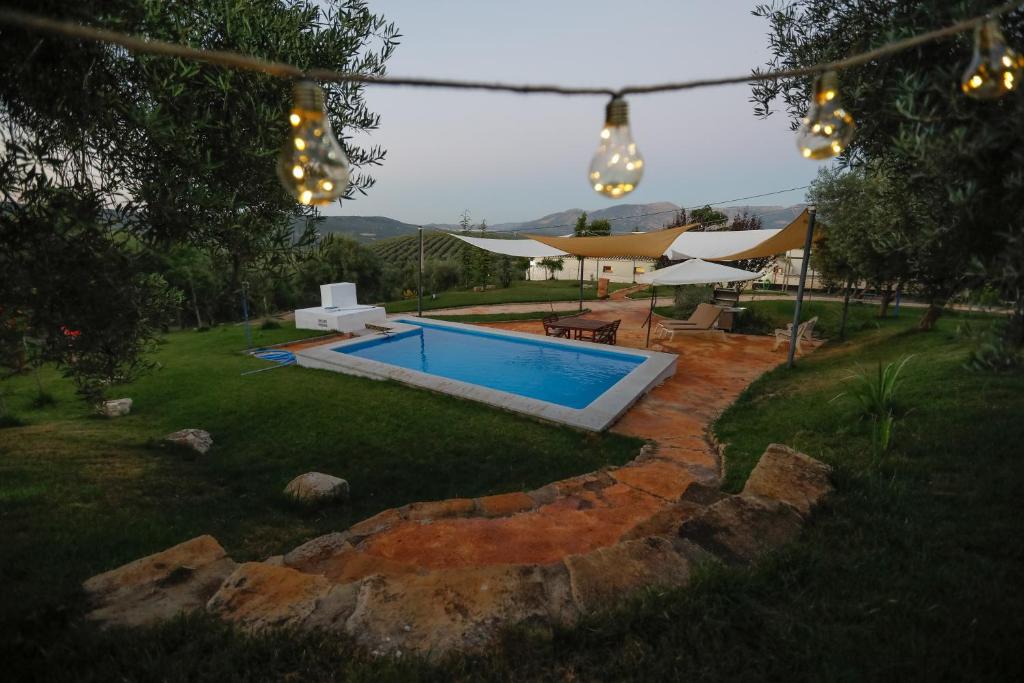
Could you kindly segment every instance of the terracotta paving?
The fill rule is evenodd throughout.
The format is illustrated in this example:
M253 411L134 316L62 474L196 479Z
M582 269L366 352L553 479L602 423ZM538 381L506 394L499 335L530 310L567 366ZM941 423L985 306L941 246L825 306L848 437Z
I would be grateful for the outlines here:
M651 349L679 354L678 373L639 401L611 430L615 432L644 438L653 444L627 465L556 482L533 492L506 494L476 499L419 503L384 512L351 528L340 546L291 566L302 571L322 574L335 581L352 581L371 574L397 575L425 570L516 564L545 564L619 542L675 503L692 482L715 483L720 475L718 454L705 436L709 424L756 377L784 360L784 352L771 352L771 338L720 334L679 334L670 342L652 342ZM644 347L646 306L611 300L603 304L588 317L622 320L618 344ZM543 332L539 321L491 324L487 326L537 333Z

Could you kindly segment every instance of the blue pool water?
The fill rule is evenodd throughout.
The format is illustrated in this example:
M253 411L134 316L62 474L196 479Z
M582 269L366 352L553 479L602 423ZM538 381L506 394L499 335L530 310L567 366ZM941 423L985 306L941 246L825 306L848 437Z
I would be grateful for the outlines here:
M545 401L576 409L584 408L640 364L644 358L610 351L568 347L539 340L524 339L472 330L466 330L403 320L403 322L421 329L333 349L338 352Z

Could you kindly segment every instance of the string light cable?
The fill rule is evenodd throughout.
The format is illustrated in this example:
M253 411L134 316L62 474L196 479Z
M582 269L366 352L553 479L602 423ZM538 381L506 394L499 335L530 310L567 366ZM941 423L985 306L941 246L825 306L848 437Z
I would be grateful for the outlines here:
M272 61L232 51L203 49L40 16L12 9L0 9L0 22L29 30L100 42L116 44L132 51L199 61L241 70L256 71L281 78L304 79L326 82L353 82L387 86L425 87L498 91L526 94L548 94L568 96L617 96L653 94L717 86L813 75L854 67L928 43L975 29L987 20L1010 12L1024 4L1017 0L996 7L983 14L960 21L948 26L884 44L876 48L836 61L789 69L749 73L741 75L652 84L628 85L619 88L507 83L421 77L379 76L316 68L303 69L288 63Z
M0 7L0 24L71 38L118 45L130 51L190 60L295 80L294 103L288 117L292 130L279 155L278 174L284 187L302 204L325 205L343 196L349 182L349 162L330 128L318 82L439 88L569 96L605 96L610 98L598 146L588 170L588 182L594 191L612 199L622 199L639 185L645 163L635 144L629 125L626 95L644 95L809 76L816 76L811 102L797 134L797 145L805 159L823 159L843 154L857 127L838 96L838 72L968 31L974 31L975 53L961 81L965 95L980 99L996 99L1017 88L1024 70L1024 57L1006 44L996 19L1024 5L1021 0L1015 0L947 26L897 40L839 60L795 68L767 71L754 70L742 75L650 84L628 85L619 88L507 83L469 80L363 74L317 68L307 69L234 51L209 50L46 17Z

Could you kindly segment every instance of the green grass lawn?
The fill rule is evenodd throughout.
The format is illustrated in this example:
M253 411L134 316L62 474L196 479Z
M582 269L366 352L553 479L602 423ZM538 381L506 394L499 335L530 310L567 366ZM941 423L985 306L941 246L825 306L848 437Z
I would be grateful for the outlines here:
M34 410L35 383L28 375L3 382L7 404L27 426L0 430L0 623L0 638L10 643L19 624L76 603L77 585L89 576L203 533L213 534L235 559L259 559L288 550L312 536L344 528L381 510L411 502L523 490L634 458L642 442L617 435L593 435L545 424L488 407L399 385L295 367L282 367L243 377L241 373L270 365L239 352L245 345L242 327L224 325L206 333L172 333L156 356L160 369L111 395L133 397L132 415L112 420L93 416L74 395L72 385L52 371L43 372L43 386L57 398L56 406ZM288 480L311 469L347 478L352 488L351 503L314 512L292 504L281 494ZM206 455L189 461L176 452L152 446L150 441L187 426L211 432L215 447ZM292 329L255 331L257 344L269 344L304 335Z
M435 299L428 294L424 293L423 310L457 307L495 304L579 300L579 281L559 280L535 280L533 281L513 281L509 288L497 288L480 292L469 290L451 290L437 294ZM417 311L417 298L410 298L383 304L390 314ZM596 283L586 282L584 290L584 300L593 300L597 298ZM609 283L609 292L632 285L621 283Z
M0 431L4 591L14 597L6 616L20 619L15 635L4 638L24 663L30 656L35 677L104 680L583 680L1019 680L1024 671L1020 644L1024 635L1024 515L1020 515L1020 493L1024 488L1024 375L975 374L963 368L969 346L956 332L960 317L942 318L933 332L914 331L916 315L856 325L846 342L832 342L788 370L779 367L756 381L718 421L714 431L726 445L726 488L737 492L767 444L785 442L833 465L837 490L795 543L749 569L704 569L688 590L642 592L630 604L569 629L513 628L496 648L478 657L456 657L432 666L414 659L378 660L333 635L281 633L244 636L206 616L182 619L154 629L101 633L78 623L73 584L86 574L202 531L213 531L235 555L252 555L348 519L342 510L307 517L280 501L279 490L295 467L333 453L359 492L394 498L426 486L444 496L473 487L500 491L506 482L561 476L557 471L514 472L526 452L533 458L582 458L584 437L418 392L323 374L307 392L303 383L288 390L287 369L239 380L237 373L258 363L232 355L241 337L233 330L173 339L163 352L164 373L184 373L177 391L158 373L127 392L139 400L138 415L113 423L87 418L64 392L56 409L36 414L24 407L29 385L22 385L19 413L34 425ZM867 428L849 401L839 398L849 373L909 355L892 451L874 457ZM310 394L322 399L350 394L355 386L372 409L353 407L374 427L323 425L325 413L309 418L334 436L292 443L270 436L278 423L268 403L301 420ZM205 415L219 444L208 460L186 463L142 446L146 438ZM347 466L359 450L354 434L376 433L385 420L395 433L381 436L388 445ZM429 481L416 486L400 478L408 460L396 455L408 448L431 450L409 466ZM502 447L515 454L471 476L461 470ZM600 439L607 460L628 456L633 444ZM465 428L461 421L476 419L476 427L503 428L499 437ZM425 421L443 423L431 439L416 438ZM459 445L468 436L491 440L489 450ZM407 428L397 413L427 411Z

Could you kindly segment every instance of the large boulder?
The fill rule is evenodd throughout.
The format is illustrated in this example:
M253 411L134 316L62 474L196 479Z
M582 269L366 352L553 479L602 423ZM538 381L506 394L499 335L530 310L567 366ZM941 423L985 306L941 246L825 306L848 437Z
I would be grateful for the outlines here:
M112 418L129 415L133 402L131 398L123 398L104 401L100 406L100 413L108 418Z
M164 437L164 441L179 446L190 449L200 454L205 454L213 444L213 440L210 434L203 430L191 428L179 430Z
M786 503L792 506L806 518L820 501L833 490L830 480L831 468L827 465L806 455L780 444L771 444L761 457L748 479L741 495L748 496L758 496Z
M356 606L346 625L346 631L375 654L399 654L410 651L433 657L439 657L450 651L479 651L493 645L495 637L507 626L526 620L543 623L572 623L578 615L570 594L568 572L560 562L554 565L506 565L429 571L395 576L373 575L360 580Z
M765 553L794 540L801 530L803 521L799 513L789 504L761 497L739 495L725 498L708 507L694 517L683 522L679 531L682 537L695 543L714 555L730 563L748 563Z
M310 503L338 500L347 500L350 489L348 482L343 479L327 474L316 472L308 472L297 477L290 481L284 491L286 495L301 502Z
M572 595L581 612L588 613L604 609L614 604L630 593L648 586L677 587L685 585L689 582L691 574L689 562L675 551L670 541L661 537L653 536L641 539L626 541L584 554L566 556L564 562L569 571Z
M224 618L254 631L269 627L319 627L341 629L355 607L357 586L353 584L336 584L320 575L308 574L274 563L249 562L239 565L209 600L206 608Z
M235 564L212 536L206 534L93 577L84 582L83 587L93 607L87 617L106 625L135 626L150 624L173 617L179 613L203 608L224 580L235 569Z

